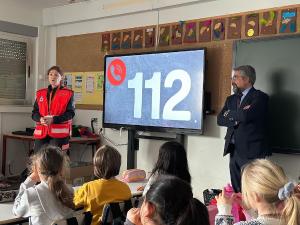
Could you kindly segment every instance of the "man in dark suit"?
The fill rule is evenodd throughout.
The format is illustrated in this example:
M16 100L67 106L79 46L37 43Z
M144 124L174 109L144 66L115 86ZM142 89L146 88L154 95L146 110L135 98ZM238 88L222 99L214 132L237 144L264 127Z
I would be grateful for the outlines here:
M257 158L263 158L269 154L265 139L267 126L268 95L261 91L257 90L253 87L256 79L256 73L254 67L246 65L234 68L234 74L232 78L233 94L227 98L224 106L222 110L218 115L217 120L218 126L227 126L227 132L225 138L224 156L230 153L230 172L232 185L235 192L241 192L241 168L250 161Z

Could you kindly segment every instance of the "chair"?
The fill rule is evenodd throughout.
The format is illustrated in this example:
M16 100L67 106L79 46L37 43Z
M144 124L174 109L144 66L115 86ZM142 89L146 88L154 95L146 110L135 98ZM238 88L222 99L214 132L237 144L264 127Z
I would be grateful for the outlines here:
M70 218L57 221L51 224L53 225L91 225L92 221L92 216L91 212L85 212L82 210L78 210L80 211L75 211L74 216Z
M127 213L132 207L132 201L133 200L129 199L122 202L113 202L105 205L104 208L102 216L102 225L121 225L125 223Z

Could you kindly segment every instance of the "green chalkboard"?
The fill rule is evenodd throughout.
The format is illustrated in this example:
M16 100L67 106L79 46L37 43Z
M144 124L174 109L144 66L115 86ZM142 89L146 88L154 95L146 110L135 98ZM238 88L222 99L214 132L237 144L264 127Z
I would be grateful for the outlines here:
M234 66L243 65L247 64L251 65L256 69L257 79L254 86L259 89L267 93L270 97L268 123L269 123L268 134L269 142L273 152L286 153L291 153L300 154L300 35L294 35L292 36L276 37L251 40L239 40L234 43Z

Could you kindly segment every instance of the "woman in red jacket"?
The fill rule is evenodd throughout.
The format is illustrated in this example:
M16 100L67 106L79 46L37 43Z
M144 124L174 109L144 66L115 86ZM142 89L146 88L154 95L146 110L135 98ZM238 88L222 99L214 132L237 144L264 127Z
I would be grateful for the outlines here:
M73 95L73 91L64 87L62 84L63 76L63 72L59 66L52 66L48 71L48 79L50 83L48 87L38 90L36 94L36 98L33 109L32 114L32 118L36 123L34 134L35 141L34 146L34 152L38 151L41 147L43 145L48 143L53 145L58 146L63 150L68 150L69 146L69 140L72 128L72 119L75 115L75 111Z

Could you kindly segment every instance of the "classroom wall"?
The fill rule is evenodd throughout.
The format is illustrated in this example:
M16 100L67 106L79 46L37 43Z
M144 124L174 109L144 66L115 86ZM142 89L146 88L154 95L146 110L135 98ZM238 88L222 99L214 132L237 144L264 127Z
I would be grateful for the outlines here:
M98 32L143 26L177 21L182 20L196 19L213 16L224 15L232 13L297 4L300 2L293 0L280 1L240 0L241 1L227 0L212 1L201 3L202 2L186 1L190 3L174 7L172 0L167 0L163 1L154 1L158 3L151 6L157 10L149 10L149 5L143 4L138 6L126 7L123 14L121 9L111 11L109 18L104 14L97 14L97 10L91 9L85 5L81 6L87 10L80 10L83 21L78 20L80 17L74 17L74 12L70 9L77 9L75 5L57 9L47 9L44 15L44 21L48 26L47 46L48 56L46 64L52 65L56 59L55 49L56 45L56 37L87 33ZM228 165L228 157L223 157L224 136L227 129L216 126L216 116L207 116L204 121L204 135L200 136L189 136L187 139L187 151L190 169L192 176L192 182L194 190L196 196L202 198L202 191L207 188L220 188L230 180ZM137 167L150 171L157 158L159 146L163 143L160 141L140 140L139 150L137 152ZM271 159L282 165L288 173L291 178L297 179L300 174L300 156L275 154ZM75 120L76 124L89 125L92 117L98 117L98 121L101 121L101 112L90 110L77 110L77 115ZM106 128L105 135L118 144L123 144L127 142L127 136L126 132L120 133ZM118 145L123 158L122 169L126 169L126 146ZM137 10L137 13L132 13L133 9ZM57 17L52 18L53 14ZM59 15L54 12L60 12Z

